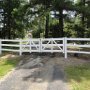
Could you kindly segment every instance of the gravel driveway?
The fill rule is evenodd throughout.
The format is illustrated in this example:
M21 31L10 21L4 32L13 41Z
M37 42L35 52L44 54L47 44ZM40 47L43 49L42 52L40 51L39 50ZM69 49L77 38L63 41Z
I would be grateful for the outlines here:
M65 75L63 70L63 66L68 64L69 60L64 60L64 58L57 57L56 59L56 57L44 56L27 56L27 58L22 60L19 64L17 68L7 77L4 81L0 82L0 90L69 90L69 89L65 80ZM71 64L76 62L71 61ZM78 63L80 62L81 63L79 60Z

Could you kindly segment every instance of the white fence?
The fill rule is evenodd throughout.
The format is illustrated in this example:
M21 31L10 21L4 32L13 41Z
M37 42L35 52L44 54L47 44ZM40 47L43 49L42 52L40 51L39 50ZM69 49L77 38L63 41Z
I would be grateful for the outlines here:
M44 39L40 38L39 39L35 39L21 40L14 40L0 39L0 53L1 55L2 51L6 51L19 52L19 53L21 56L23 52L31 52L29 53L34 52L52 52L50 53L57 52L62 52L64 54L65 58L67 58L67 54L70 53L77 53L90 54L90 38L48 38ZM82 40L83 41L82 43L84 44L81 44L81 42Z

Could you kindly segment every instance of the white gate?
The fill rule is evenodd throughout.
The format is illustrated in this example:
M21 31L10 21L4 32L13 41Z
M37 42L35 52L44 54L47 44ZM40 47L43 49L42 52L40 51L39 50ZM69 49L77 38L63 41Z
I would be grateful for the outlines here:
M22 40L21 44L22 52L31 52L29 53L34 52L40 52L40 39L31 39L29 40Z
M63 45L64 40L63 42L64 39L62 38L54 39L56 38L52 39L54 38L49 39L51 38L47 39L34 39L26 40L22 40L21 46L22 44L21 48L22 46L22 52L64 52L64 43Z
M41 52L53 52L51 53L56 52L64 52L64 47L63 40L65 39L61 38L55 39L56 38L52 38L50 39L41 39Z

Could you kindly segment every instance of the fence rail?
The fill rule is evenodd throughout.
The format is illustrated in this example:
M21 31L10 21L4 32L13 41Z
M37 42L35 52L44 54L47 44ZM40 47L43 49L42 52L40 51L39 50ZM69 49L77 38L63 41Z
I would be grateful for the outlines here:
M19 52L19 55L22 55L23 52L31 52L29 53L36 52L52 52L50 53L57 52L61 52L63 53L65 58L67 58L67 54L70 53L77 53L86 54L90 54L90 38L68 38L64 37L66 38L48 38L44 39L46 38L42 39L44 38L33 39L21 40L22 39L18 40L14 40L4 39L0 39L0 53L1 55L2 51L6 51ZM88 48L88 51L85 49Z

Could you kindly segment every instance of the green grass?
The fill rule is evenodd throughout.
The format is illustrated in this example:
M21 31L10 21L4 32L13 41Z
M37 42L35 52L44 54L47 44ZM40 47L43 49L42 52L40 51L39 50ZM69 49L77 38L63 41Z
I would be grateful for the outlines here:
M0 57L0 79L10 71L16 66L19 61L19 57L15 57L13 58L9 58L1 59Z
M71 90L90 90L90 64L84 64L86 65L74 66L67 67L65 71L66 71L66 73L68 80Z

